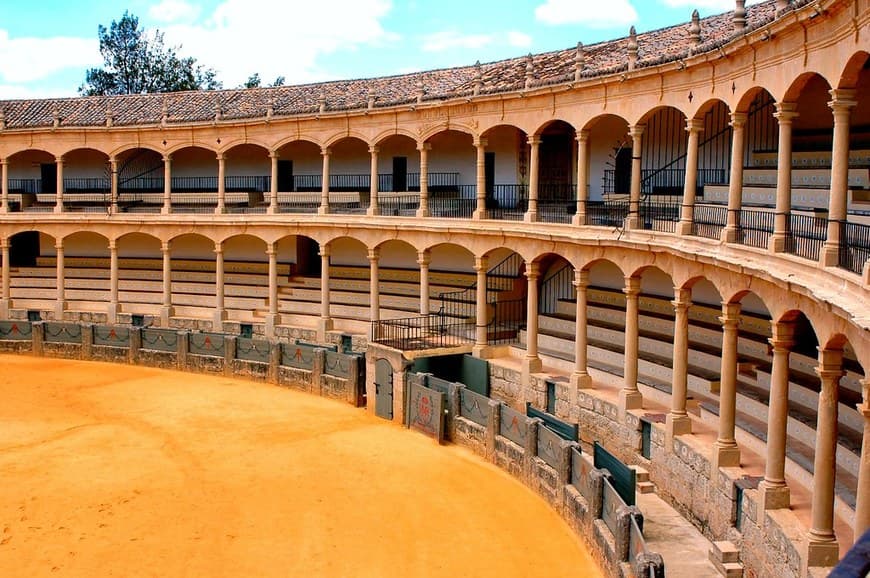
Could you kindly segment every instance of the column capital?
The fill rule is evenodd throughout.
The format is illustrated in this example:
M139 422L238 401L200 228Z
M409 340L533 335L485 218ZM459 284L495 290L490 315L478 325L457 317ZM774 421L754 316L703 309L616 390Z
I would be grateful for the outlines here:
M270 257L277 256L277 250L274 243L268 243L265 251L266 255Z
M642 136L645 130L646 125L641 124L639 125L633 125L629 127L629 134L632 139Z
M331 251L329 247L326 245L321 245L321 246L318 253L320 257L328 257L331 255Z
M367 253L367 257L370 262L376 262L379 260L380 254L380 250L377 248L373 249L369 249Z
M641 281L640 277L625 276L625 286L622 292L628 296L636 296L640 294L640 289Z
M10 246L10 241L8 237L2 237L4 238L0 238L0 249L7 250Z
M270 159L279 159L280 155L277 150L272 150L270 151L269 151L268 155Z
M795 322L778 322L772 324L772 336L768 341L775 350L783 350L790 351L796 342L794 340Z
M321 147L321 155L327 157L331 154L331 149L328 147Z
M216 160L219 162L225 161L226 160L226 156L223 152L220 152L216 153Z
M730 123L729 123L732 128L743 128L748 120L748 113L739 111L735 111L730 113Z
M223 253L223 242L217 241L216 243L215 241L213 252L217 254Z
M525 267L525 275L529 280L536 279L540 276L541 270L539 262L526 262Z
M116 251L117 249L117 240L115 239L109 239L108 242L108 247L110 251Z
M431 261L431 254L428 250L418 251L417 261L418 265L423 266L428 266Z
M172 158L172 155L170 154L165 154L161 156L164 163L168 163L171 162Z
M63 251L64 246L62 238L61 240L56 241L55 245L55 249L59 251Z
M117 170L117 166L118 160L116 156L110 156L108 160L112 171L114 172Z
M575 140L578 142L584 142L588 141L591 131L588 129L582 129L577 131L576 130L576 135Z
M8 158L3 157L5 158L0 158L0 165L5 166L6 166L10 163L9 162Z
M480 271L486 272L488 268L488 257L475 257L474 266L474 270L478 273L482 272Z
M686 120L686 131L691 134L694 133L699 134L703 131L704 127L704 123L703 119L695 118L691 118Z
M722 303L722 316L719 317L720 322L726 327L731 327L736 328L740 321L741 305L738 301L737 303Z
M376 145L372 145L368 147L368 152L371 154L378 154L379 152L379 147Z
M775 104L776 112L772 115L778 120L780 124L786 124L798 117L797 108L797 103L789 102L778 102Z
M589 270L581 269L575 269L574 273L574 277L573 286L577 289L586 289L589 285L589 277L590 275Z
M60 156L56 156L55 159L56 164L63 164L65 159L63 155L58 155Z
M828 106L836 112L838 108L849 110L857 105L857 91L854 89L832 89L829 92L832 101L828 102Z
M535 147L539 145L540 145L542 138L538 135L529 135L527 138L527 142L530 146Z
M431 143L427 142L423 141L425 142L417 142L417 143L416 147L418 151L428 151L432 149Z
M169 241L162 241L161 244L161 251L164 253L169 253L171 249L171 242Z
M474 147L479 149L482 148L486 148L488 145L488 139L487 139L483 137L476 137L473 141L473 143Z
M691 296L692 294L691 290L686 288L674 287L674 300L671 302L675 309L682 309L687 310L692 304Z
M815 369L816 374L823 380L832 380L837 379L845 375L843 368L843 351L840 349L828 349L818 348L819 352L819 364Z

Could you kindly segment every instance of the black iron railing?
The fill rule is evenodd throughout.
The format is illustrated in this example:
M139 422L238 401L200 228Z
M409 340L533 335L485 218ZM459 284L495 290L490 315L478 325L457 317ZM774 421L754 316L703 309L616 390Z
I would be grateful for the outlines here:
M644 169L641 173L641 193L649 195L661 195L682 196L685 180L685 169L675 168L660 168L658 169ZM707 184L727 184L727 173L726 169L710 168L698 169L697 176L697 187L699 191ZM618 193L629 194L629 190L616 191L616 170L607 168L604 172L603 193L608 194ZM626 177L625 182L629 183L630 179Z
M739 215L738 232L737 239L738 243L759 248L767 248L774 229L774 225L775 215L773 211L741 209Z
M503 344L518 341L519 332L526 327L526 313L527 305L525 297L511 300L500 301L496 300L491 305L491 318L487 327L487 338L488 344Z
M720 239L722 232L727 224L728 208L726 205L703 204L695 204L693 208L693 218L692 235L713 239Z
M498 220L521 221L523 220L528 207L528 189L527 185L516 184L518 185L497 184L493 186L492 193L487 195L486 205L489 218Z
M379 214L387 216L415 216L420 204L420 198L419 194L407 194L403 195L391 194L388 196L378 195L378 202Z
M576 203L572 200L555 201L547 200L540 200L538 203L538 214L537 219L539 222L554 223L571 223L573 217L576 209Z
M541 314L552 314L557 312L558 304L561 300L572 299L574 296L574 289L573 285L574 275L574 270L572 266L566 264L554 273L545 278L541 283L539 294L539 304L538 309Z
M429 207L431 216L445 218L471 218L476 207L476 185L459 185L457 192L439 192L430 190Z
M279 195L279 201L277 211L281 213L293 213L297 214L304 213L317 213L321 203L321 196L317 193L313 193L300 192L298 193L291 193L288 195Z
M629 213L629 202L626 200L618 201L586 201L586 225L613 227L622 227Z
M870 259L870 225L851 222L841 221L840 226L839 255L839 267L858 274L862 274L865 263Z
M812 215L793 213L788 215L785 248L786 252L812 260L818 261L823 246L827 235L827 219Z
M31 179L9 178L8 181L8 189L10 193L15 194L26 193L33 194L42 192L42 183L41 179Z
M439 314L431 314L425 316L377 321L371 322L372 330L372 338L374 342L404 351L462 346L474 342L474 323L464 320L451 319Z
M108 194L110 191L110 184L109 179L102 177L90 178L74 177L72 178L64 178L64 191L71 193L99 193Z
M641 227L644 229L666 232L675 232L677 223L680 217L680 203L655 202L646 200L639 204L639 215Z

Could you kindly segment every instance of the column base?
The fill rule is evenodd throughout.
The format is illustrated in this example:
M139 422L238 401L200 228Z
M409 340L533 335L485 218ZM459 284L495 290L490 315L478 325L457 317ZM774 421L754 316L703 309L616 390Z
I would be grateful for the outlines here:
M62 204L58 204L54 206L53 212L56 213L63 213L63 208Z
M427 218L429 217L429 213L428 208L419 208L416 212L416 217L419 218Z
M119 210L117 203L112 203L114 204L110 205L110 214L115 215L113 214L118 214Z
M586 225L586 213L576 213L572 218L571 222L573 226L582 226Z
M786 485L773 485L766 481L761 481L758 487L760 498L760 508L763 510L786 509L790 508L790 488Z
M276 214L277 212L277 207L270 204L267 208L267 209L266 213L272 215Z
M472 356L482 359L489 359L493 357L493 352L492 347L486 345L482 345L474 344L472 351Z
M275 333L275 329L279 322L278 319L278 314L269 313L265 315L265 331L266 337L274 337Z
M768 250L774 253L784 253L786 249L786 236L782 234L775 234L770 238L768 246Z
M225 208L226 207L222 205L218 205L215 209L214 214L223 214L226 212Z
M162 306L160 313L160 317L161 327L168 328L170 324L170 320L174 315L174 307L170 306Z
M487 212L485 209L481 210L479 209L475 209L472 215L472 220L483 220L487 219Z
M380 210L378 206L374 206L374 207L370 206L367 210L366 213L367 216L379 216L380 214Z
M712 472L716 472L721 467L740 467L740 450L738 446L724 446L717 443L713 447L713 453L711 463L711 468Z
M692 426L691 419L686 415L677 415L669 412L666 417L666 438L668 441L668 447L670 450L673 437L690 434L692 433Z
M687 236L692 235L693 223L689 221L681 221L677 223L675 231L677 235L683 236Z
M161 213L162 215L166 215L171 214L171 207L166 206L164 205L161 209Z
M720 237L720 241L727 243L737 243L738 230L735 226L726 226L722 231Z
M633 390L621 389L619 393L619 410L621 415L624 415L626 411L632 410L641 409L643 400L642 395L639 391Z
M223 328L223 321L227 319L227 314L225 309L215 309L213 317L213 331L222 332Z
M113 324L117 323L117 319L120 308L118 302L110 302L107 307L107 320L109 324Z
M820 253L820 264L825 267L836 267L839 263L839 244L830 243L825 243Z
M334 323L332 318L321 318L318 322L317 334L319 341L325 342L326 340L327 333L333 330Z
M625 217L627 218L624 221L624 229L629 230L634 229L638 229L640 224L640 219L636 216Z
M535 223L533 222L538 222L538 212L536 211L528 211L524 214L524 218L523 221L526 222Z
M839 562L839 545L834 537L828 540L820 541L810 532L808 539L807 551L806 558L807 566L812 567L833 567Z
M66 308L66 301L58 301L55 305L54 310L55 320L59 321L63 321L64 317L64 312Z
M0 319L9 319L9 313L11 306L10 300L6 299L0 299Z
M542 371L543 365L541 358L534 355L534 357L525 357L522 362L522 372L524 384L529 380L525 379L532 374Z
M320 205L318 208L317 214L324 215L329 214L329 208L328 206Z
M570 383L572 388L579 389L590 389L594 388L591 376L587 373L579 372L574 372L570 377Z

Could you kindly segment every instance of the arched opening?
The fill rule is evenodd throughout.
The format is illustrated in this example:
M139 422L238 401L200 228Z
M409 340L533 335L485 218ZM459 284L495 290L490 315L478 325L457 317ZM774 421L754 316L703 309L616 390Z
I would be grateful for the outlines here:
M330 212L343 214L362 213L370 207L372 186L371 179L371 154L369 145L358 137L347 137L339 140L330 145L329 186L330 193L329 198Z
M110 169L108 161L108 157L105 153L89 148L73 149L63 156L63 184L64 200L63 207L64 211L87 212L106 212L109 208L111 202L110 195Z
M553 222L568 223L576 210L575 193L576 160L577 154L575 143L576 132L573 126L563 120L555 120L548 123L537 132L539 139L537 194L538 204L538 220L545 222Z
M320 204L320 194L322 187L323 159L320 146L312 142L303 140L299 140L286 143L277 149L277 170L278 212L309 213L316 212Z
M263 146L245 143L232 147L225 152L225 201L226 211L230 213L264 213L269 203L269 194L271 190L271 165L267 150Z
M118 207L121 212L160 212L163 202L165 165L161 154L155 150L144 148L133 148L124 151L116 156L118 179Z
M57 179L57 167L55 155L42 150L25 150L14 153L8 157L8 172L9 210L14 211L52 211L56 203Z
M676 231L676 223L679 219L686 175L686 168L688 135L686 129L686 116L682 111L665 105L648 112L637 124L644 126L642 131L639 220L640 228L671 232Z
M218 162L215 152L201 147L192 146L183 148L172 153L171 176L171 200L172 212L183 213L213 213L218 205L217 193L218 189Z
M129 314L131 322L133 315L142 317L142 324L151 324L148 320L159 316L162 303L162 260L160 239L144 233L129 233L116 239L119 267L119 313L124 312L118 318L124 320Z
M697 165L695 169L695 191L687 191L691 197L683 199L684 204L692 206L692 234L717 240L721 238L722 232L727 223L731 155L733 140L730 109L722 100L714 99L703 104L687 126L692 131L696 131L697 151ZM694 168L687 165L687 171L691 172ZM691 145L693 133L691 132L689 141Z
M192 326L198 329L211 329L214 315L215 291L215 242L203 235L190 233L177 236L169 241L170 259L170 280L171 284L168 304L172 309L173 313L170 325Z
M429 152L429 207L431 216L449 218L471 218L476 204L476 186L477 180L476 157L477 153L471 134L454 130L444 130L428 138L427 142L432 146Z
M522 221L528 208L528 193L529 175L528 159L528 137L524 131L512 125L498 125L487 130L482 136L486 141L486 150L484 154L484 179L486 190L486 207L489 218L507 220Z
M615 115L607 114L592 118L578 134L578 161L586 171L577 171L583 182L578 183L581 201L586 200L580 207L584 216L584 225L621 226L627 214L628 206L626 201L630 192L632 163L631 156L632 144L627 120Z

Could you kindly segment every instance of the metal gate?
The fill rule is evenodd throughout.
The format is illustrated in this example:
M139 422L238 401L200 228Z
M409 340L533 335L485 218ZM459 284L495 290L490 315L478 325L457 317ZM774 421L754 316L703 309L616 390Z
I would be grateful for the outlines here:
M375 412L377 416L391 420L393 419L393 370L390 362L386 359L381 358L376 361L375 366Z

